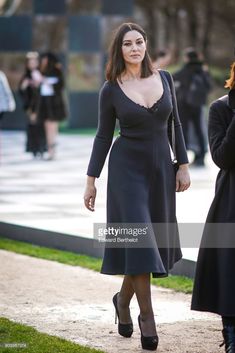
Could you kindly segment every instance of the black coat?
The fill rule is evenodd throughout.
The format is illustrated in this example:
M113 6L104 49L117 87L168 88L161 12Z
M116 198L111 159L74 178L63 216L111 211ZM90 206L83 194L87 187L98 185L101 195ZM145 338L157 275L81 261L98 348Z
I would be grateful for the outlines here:
M25 74L23 76L20 81L19 86L19 94L22 100L23 108L25 111L28 118L26 129L26 149L25 147L26 152L31 152L35 155L38 153L43 153L47 151L46 142L46 138L44 126L38 119L35 123L30 120L30 116L33 112L37 114L37 110L39 99L39 89L31 84L23 90L21 86L23 81L26 79L32 80L32 76L30 70L26 70Z
M233 110L228 105L228 96L224 96L211 105L209 115L209 142L212 158L215 163L220 169L216 182L215 195L207 217L198 258L192 301L192 310L207 311L217 313L223 316L235 316L235 233L234 229L235 223L235 115Z
M19 85L19 93L22 100L24 110L30 112L36 112L39 98L39 89L34 86L30 85L25 89L24 90L21 88L22 82L26 79L32 80L31 72L28 70L27 70L21 79Z
M203 89L199 89L200 93L200 99L201 101L199 105L202 106L206 104L208 94L210 90L212 85L211 78L209 72L204 70L202 62L198 61L189 62L184 65L181 69L173 74L175 85L176 91L177 101L179 105L187 103L187 98L191 83L193 78L195 74L201 76L203 83ZM199 93L197 89L197 94Z

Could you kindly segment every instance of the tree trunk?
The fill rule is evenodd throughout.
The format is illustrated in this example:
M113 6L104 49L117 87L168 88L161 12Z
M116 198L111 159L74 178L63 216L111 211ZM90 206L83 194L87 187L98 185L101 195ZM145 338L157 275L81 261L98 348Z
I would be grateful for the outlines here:
M196 7L193 2L191 2L187 12L188 12L188 17L189 35L189 45L192 46L196 46L197 44L197 31L198 25L197 16Z
M149 1L143 0L137 0L136 3L141 9L144 12L147 24L146 33L147 31L148 43L148 47L150 55L156 51L157 47L157 38L156 38L158 31L158 24L156 8L158 4L158 0L147 0Z
M176 11L172 14L171 23L171 35L170 46L173 48L176 55L177 56L179 56L181 48L181 34L179 22L178 11Z
M158 31L158 23L155 9L153 8L148 7L145 12L146 12L146 15L148 23L148 47L150 54L152 54L156 51L157 47L157 42L156 38Z
M202 52L205 58L208 63L210 62L210 41L213 24L213 4L211 0L207 0L205 4L205 24L202 42Z

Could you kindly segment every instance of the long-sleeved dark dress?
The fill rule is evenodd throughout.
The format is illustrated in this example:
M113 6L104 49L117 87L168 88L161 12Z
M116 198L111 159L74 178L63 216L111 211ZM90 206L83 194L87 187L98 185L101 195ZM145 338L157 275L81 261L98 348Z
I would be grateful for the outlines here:
M170 151L169 140L172 115L174 115L176 156L180 165L188 162L181 126L178 113L173 82L169 73L165 71L159 71L164 89L162 97L150 108L139 105L130 99L122 90L117 82L113 83L106 81L101 89L99 101L99 117L98 130L94 142L87 175L99 177L112 142L116 119L119 119L120 131L120 136L116 138L111 149L108 165L107 210L107 223L148 223L176 223L175 208L175 174ZM131 274L152 273L154 277L166 276L169 270L182 256L180 248L178 230L172 233L166 228L164 234L155 230L154 235L151 239L151 246L139 248L133 246L115 247L106 246L105 249L101 273L110 274ZM162 241L163 234L165 247L157 246Z
M220 169L216 182L215 195L208 214L198 257L191 308L194 310L214 312L222 316L235 316L235 209L235 113L228 104L228 96L224 96L213 103L210 108L209 117L209 126L208 130L210 147L212 158L215 163Z

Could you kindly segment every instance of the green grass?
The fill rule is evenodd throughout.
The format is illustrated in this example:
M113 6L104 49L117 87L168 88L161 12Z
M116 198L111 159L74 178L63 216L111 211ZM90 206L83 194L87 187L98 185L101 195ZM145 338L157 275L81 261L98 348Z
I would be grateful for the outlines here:
M11 353L15 352L28 353L104 353L103 351L97 350L82 346L58 337L45 334L39 332L32 327L14 322L9 320L5 318L0 317L0 344L9 344L7 343L21 344L21 347L4 347L0 345L0 353Z
M98 258L92 257L86 255L78 254L62 250L44 247L24 242L9 239L0 237L0 249L4 249L10 251L34 257L39 258L45 259L62 263L74 266L78 266L90 269L95 271L99 271L101 266L102 260Z
M220 87L223 87L226 79L228 79L230 71L229 69L225 68L220 68L215 66L211 66L213 67L210 67L210 72L213 79L215 83L216 84Z
M164 278L157 278L159 279L153 278L152 280L152 284L157 286L166 288L174 290L178 292L182 292L186 294L190 294L192 293L193 285L193 280L190 278L184 276L180 276L170 275L168 277Z
M77 128L61 127L59 130L60 133L71 135L89 135L87 136L93 135L91 136L95 135L96 131L96 128Z
M79 254L74 253L66 251L60 250L44 247L23 242L0 237L0 249L4 249L10 251L39 258L55 261L66 264L74 266L78 266L90 269L99 272L101 267L102 260L99 258L95 258L90 256ZM165 278L152 279L152 284L166 288L172 289L178 292L188 293L186 294L192 293L193 283L193 279L182 276L175 276L171 275Z

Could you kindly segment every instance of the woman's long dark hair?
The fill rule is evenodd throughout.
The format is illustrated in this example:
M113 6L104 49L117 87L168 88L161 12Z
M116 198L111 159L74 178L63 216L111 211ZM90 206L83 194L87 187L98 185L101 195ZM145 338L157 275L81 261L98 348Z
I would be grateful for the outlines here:
M47 52L40 55L40 63L39 67L41 64L41 62L43 58L47 58L48 59L48 63L46 68L42 71L42 74L47 75L45 76L54 75L52 74L58 75L60 72L61 71L59 65L59 61L56 55L50 52Z
M109 54L108 62L106 68L106 79L109 81L115 82L118 77L119 79L121 75L125 69L125 63L123 58L122 49L122 44L124 35L128 32L134 30L138 31L143 37L146 44L147 39L145 31L137 24L133 23L123 23L118 27L116 31L110 47ZM150 57L146 48L146 52L141 66L141 77L147 77L153 74L153 70Z

